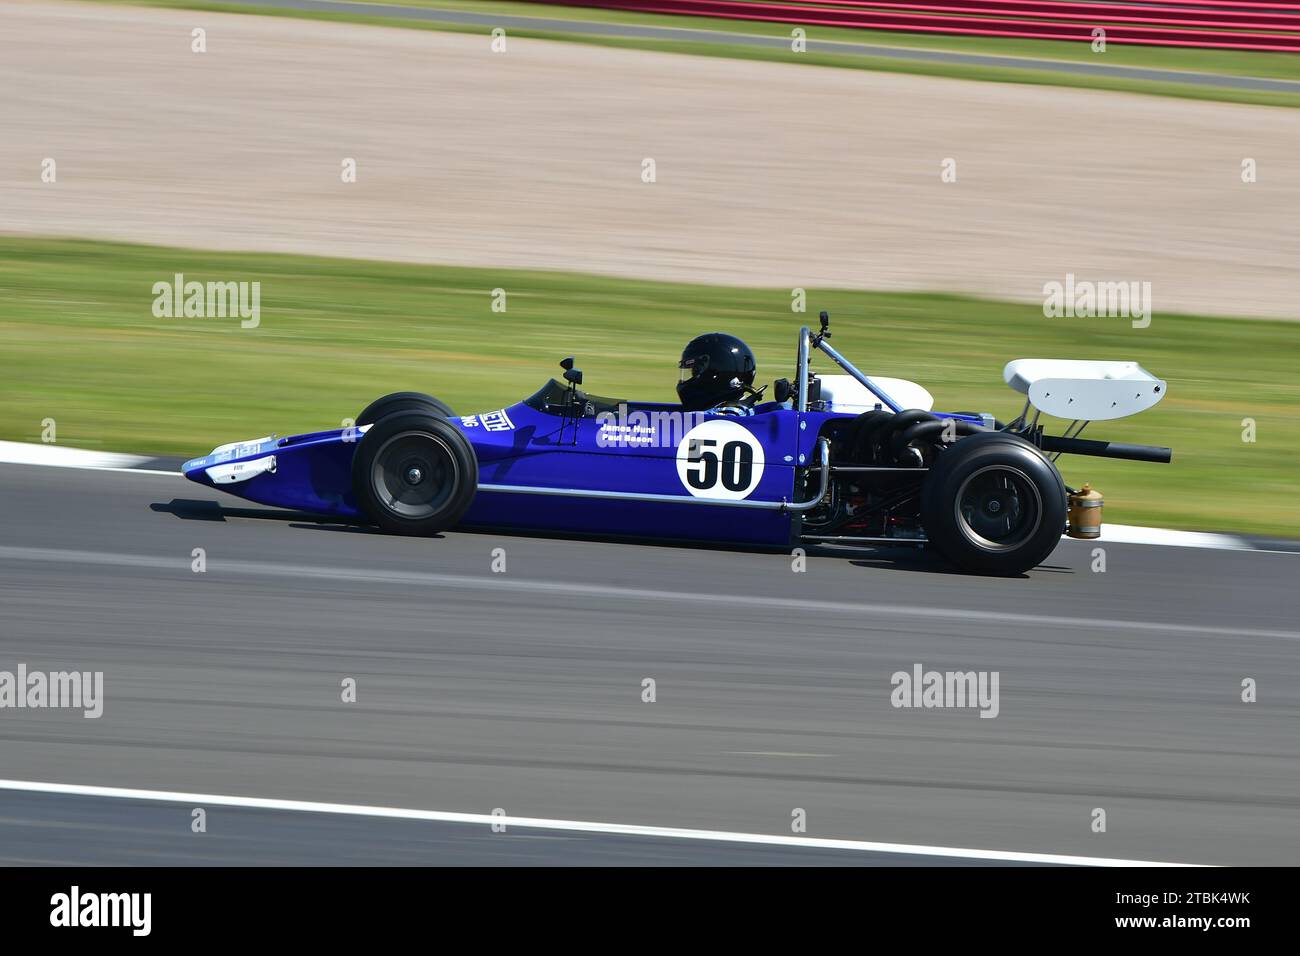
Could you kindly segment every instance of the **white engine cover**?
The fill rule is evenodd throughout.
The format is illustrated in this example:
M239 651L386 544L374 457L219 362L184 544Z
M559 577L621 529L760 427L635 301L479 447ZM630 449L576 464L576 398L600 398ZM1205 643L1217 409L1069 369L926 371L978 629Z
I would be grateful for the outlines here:
M1037 359L1019 359L1008 363L1004 370L1004 380L1012 389L1027 395L1031 404L1044 413L1066 419L1086 421L1096 421L1122 418L1148 409L1160 401L1166 393L1166 382L1157 379L1135 362Z
M818 375L821 386L821 396L834 411L858 413L869 411L883 404L872 392L848 374ZM927 390L914 382L893 378L869 376L901 409L918 409L928 411L933 408L934 400Z

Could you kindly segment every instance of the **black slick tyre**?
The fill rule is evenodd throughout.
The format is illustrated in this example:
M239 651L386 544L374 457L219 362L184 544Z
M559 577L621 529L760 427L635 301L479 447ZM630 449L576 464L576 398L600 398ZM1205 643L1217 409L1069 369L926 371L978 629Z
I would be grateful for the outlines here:
M455 526L473 502L478 483L478 462L472 447L463 434L444 418L425 411L400 411L377 420L359 441L352 465L353 493L362 512L385 532L410 535L431 535Z
M449 419L455 414L447 404L432 396L423 393L411 392L399 392L386 395L371 402L354 420L357 427L375 423L382 418L400 411L427 411Z
M977 434L956 442L937 457L922 487L920 514L928 542L960 569L1003 575L1020 574L1040 564L1058 545L1066 523L1066 489L1058 471L1037 448L1016 436L997 433Z

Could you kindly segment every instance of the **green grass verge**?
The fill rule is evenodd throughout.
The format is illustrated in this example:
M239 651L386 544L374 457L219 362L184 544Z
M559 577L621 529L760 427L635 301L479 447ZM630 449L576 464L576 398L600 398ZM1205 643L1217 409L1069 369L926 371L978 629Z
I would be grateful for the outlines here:
M1077 75L1059 71L964 65L842 53L794 53L785 49L754 48L726 41L668 41L643 38L599 37L564 31L511 28L510 35L634 49L989 81L1084 88L1294 108L1300 107L1300 93L1231 89L1123 78ZM1109 45L1105 54L1094 54L1088 44L1061 41L939 36L841 28L805 27L810 39L877 45L902 49L933 50L1279 79L1300 80L1300 57L1284 54ZM403 5L511 15L663 26L726 33L747 33L788 38L793 25L752 23L697 17L670 16L489 0L392 0ZM223 0L99 0L103 2L130 2L142 5L350 22L452 32L484 33L487 28L446 22L430 22L336 11L298 11Z
M696 333L720 328L741 335L755 348L764 380L792 375L795 330L823 307L832 312L836 346L869 372L915 379L931 389L941 409L977 409L1008 417L1020 409L1017 397L1000 382L1005 361L1023 356L1135 359L1171 383L1168 400L1136 418L1092 425L1087 436L1174 446L1172 466L1063 458L1067 482L1092 481L1106 493L1111 521L1198 529L1300 535L1300 498L1295 494L1296 448L1300 446L1300 388L1293 370L1300 324L1157 314L1149 328L1137 331L1126 320L1046 320L1038 306L932 294L900 294L808 289L809 317L791 314L789 292L633 281L573 274L410 265L274 255L205 252L66 240L0 238L0 438L39 442L42 419L55 418L61 445L191 456L230 440L334 427L382 393L410 389L436 394L464 412L495 409L527 395L554 373L562 356L576 353L590 392L618 397L671 400L681 346ZM245 330L233 319L156 319L151 286L177 272L189 279L262 282L261 326ZM506 289L508 312L492 313L490 289ZM1258 442L1242 442L1242 418L1257 420Z

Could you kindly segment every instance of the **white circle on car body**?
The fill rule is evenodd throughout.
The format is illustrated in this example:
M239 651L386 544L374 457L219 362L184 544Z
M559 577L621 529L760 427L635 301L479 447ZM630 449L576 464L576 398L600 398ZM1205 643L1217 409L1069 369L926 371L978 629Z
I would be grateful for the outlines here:
M762 444L754 434L734 420L714 419L695 426L684 435L677 448L676 463L679 479L692 496L738 500L747 498L757 488L763 473L765 462Z

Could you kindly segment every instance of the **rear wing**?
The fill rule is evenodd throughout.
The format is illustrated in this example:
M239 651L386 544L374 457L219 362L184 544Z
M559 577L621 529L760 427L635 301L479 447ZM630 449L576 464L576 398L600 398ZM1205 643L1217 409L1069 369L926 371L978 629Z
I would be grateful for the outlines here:
M1126 417L1151 408L1163 398L1166 392L1166 382L1156 378L1135 362L1037 359L1018 359L1008 363L1004 370L1004 379L1011 388L1027 396L1029 404L1043 413L1070 420L1097 421Z
M1168 463L1172 455L1170 448L1079 439L1079 435L1090 421L1111 420L1129 416L1154 407L1166 394L1166 382L1156 378L1135 362L1033 359L1020 359L1007 363L1003 378L1011 388L1027 396L1024 412L1009 428L1018 427L1029 434L1043 451L1053 454L1053 460L1063 453ZM1037 425L1039 412L1072 421L1062 437L1046 436ZM1036 409L1032 423L1027 420L1030 405Z

